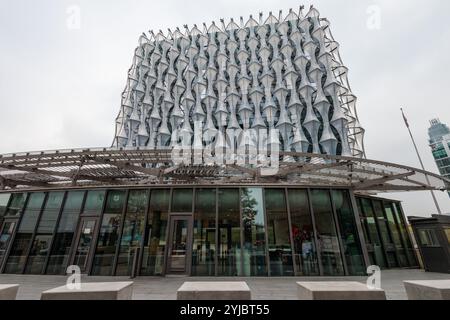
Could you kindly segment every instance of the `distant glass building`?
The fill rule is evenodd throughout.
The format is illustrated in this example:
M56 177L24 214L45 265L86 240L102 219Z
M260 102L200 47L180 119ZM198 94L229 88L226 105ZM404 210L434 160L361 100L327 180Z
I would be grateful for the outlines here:
M15 274L65 274L68 265L78 265L83 273L94 275L161 275L180 274L198 276L324 276L365 275L368 266L377 265L383 268L410 268L418 265L400 202L376 197L377 193L394 191L447 190L450 182L439 175L400 165L364 158L363 133L356 112L356 101L347 79L347 69L343 64L328 22L312 6L306 14L302 10L261 18L217 23L167 32L141 36L133 57L116 123L113 148L43 151L0 155L0 272Z
M450 131L449 127L445 124L441 123L439 119L434 119L430 121L430 127L428 130L429 140L429 144L431 148L435 161L440 173L446 178L450 178ZM449 194L450 197L450 191Z

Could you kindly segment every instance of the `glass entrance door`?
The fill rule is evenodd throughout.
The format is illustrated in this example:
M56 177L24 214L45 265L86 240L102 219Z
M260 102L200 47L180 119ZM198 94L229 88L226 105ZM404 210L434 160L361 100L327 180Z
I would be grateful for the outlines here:
M189 274L189 268L191 259L192 231L191 223L193 219L189 216L172 216L170 219L169 242L167 262L167 274Z
M74 254L72 262L72 265L76 265L80 267L82 273L85 273L87 271L88 263L92 254L93 250L94 237L98 219L96 218L82 218L80 222L78 231L77 232L76 245Z

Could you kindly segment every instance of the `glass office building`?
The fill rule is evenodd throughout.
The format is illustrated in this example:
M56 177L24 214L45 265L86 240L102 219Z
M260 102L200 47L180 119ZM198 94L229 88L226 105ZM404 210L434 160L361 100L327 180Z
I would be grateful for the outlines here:
M3 222L0 233L0 260L2 272L16 274L65 274L68 265L78 265L83 273L94 275L149 275L185 274L195 276L327 276L364 275L368 265L375 264L383 268L400 268L417 267L417 262L399 202L384 199L355 196L347 189L242 186L238 187L181 187L159 187L151 188L77 189L48 191L0 193L0 208Z

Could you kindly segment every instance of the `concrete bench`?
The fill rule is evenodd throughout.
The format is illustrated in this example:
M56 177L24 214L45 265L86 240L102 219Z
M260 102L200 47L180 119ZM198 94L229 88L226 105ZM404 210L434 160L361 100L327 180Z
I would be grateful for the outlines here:
M14 284L0 284L0 300L15 300L16 298L19 286L20 285Z
M251 300L251 292L246 282L235 282L214 281L210 282L186 282L177 290L177 300Z
M324 282L318 281L316 282L297 282L297 295L300 300L386 300L386 296L384 290L380 289L370 289L364 284L357 282L348 282L344 281L336 282Z
M81 289L69 289L66 285L42 292L41 296L41 300L131 300L133 290L132 288L133 282L95 282L91 283L81 283Z
M422 281L404 281L404 285L409 300L450 300L450 280L426 280Z

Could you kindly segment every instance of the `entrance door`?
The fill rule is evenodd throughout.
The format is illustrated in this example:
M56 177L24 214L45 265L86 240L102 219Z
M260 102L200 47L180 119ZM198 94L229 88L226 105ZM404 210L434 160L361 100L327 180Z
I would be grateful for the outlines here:
M82 273L86 273L89 261L94 249L93 247L95 231L98 223L98 218L90 218L86 217L81 219L77 233L75 250L73 256L71 265L76 265L80 267Z
M167 257L167 274L189 274L190 272L192 237L192 216L170 216L169 243Z

